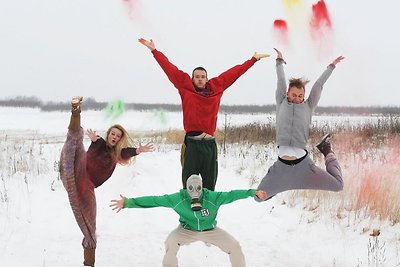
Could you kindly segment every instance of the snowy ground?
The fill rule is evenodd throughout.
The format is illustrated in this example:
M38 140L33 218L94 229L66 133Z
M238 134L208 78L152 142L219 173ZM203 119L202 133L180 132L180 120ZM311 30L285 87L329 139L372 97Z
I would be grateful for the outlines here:
M29 121L30 112L20 111L25 119L21 121L14 120L16 127L0 127L0 258L1 266L26 267L59 267L82 266L81 234L72 214L67 197L53 165L59 157L63 139L62 130L66 128L68 113L39 113L48 119L41 119L42 126ZM221 207L217 224L239 240L246 257L247 266L254 267L272 266L276 267L369 266L400 266L400 232L398 226L391 226L384 222L369 221L354 221L349 217L342 219L337 218L334 210L305 210L300 200L295 206L287 206L289 193L283 193L267 202L257 203L251 198L235 202ZM96 267L119 266L160 266L164 252L164 241L170 231L178 225L178 217L173 211L164 208L144 209L126 209L117 214L109 208L110 200L118 198L120 193L128 197L174 193L180 189L179 145L166 145L158 144L155 152L140 155L133 166L119 166L110 180L96 190L98 212L97 216L98 242ZM233 148L227 155L220 155L219 160L220 169L217 190L243 189L256 186L250 184L250 176L255 175L261 178L271 164L257 164L257 160L246 161L238 158ZM215 247L208 247L201 243L195 243L181 249L178 255L180 266L186 267L205 266L230 266L228 256ZM105 130L110 123L105 123L93 113L93 119L85 121L85 126ZM363 230L378 227L382 234L377 238L370 237L370 231ZM150 122L152 117L147 113L145 118L134 117L136 123ZM85 144L90 144L87 138Z

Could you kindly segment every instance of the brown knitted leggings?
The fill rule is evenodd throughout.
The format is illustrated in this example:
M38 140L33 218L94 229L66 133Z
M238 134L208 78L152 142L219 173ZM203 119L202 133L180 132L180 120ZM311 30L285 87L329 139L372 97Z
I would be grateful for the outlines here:
M93 183L88 178L86 174L86 152L83 145L83 130L81 127L79 131L68 130L67 138L61 151L60 166L60 175L64 186L68 194L70 204L76 220L84 236L82 243L83 248L96 248L96 201Z

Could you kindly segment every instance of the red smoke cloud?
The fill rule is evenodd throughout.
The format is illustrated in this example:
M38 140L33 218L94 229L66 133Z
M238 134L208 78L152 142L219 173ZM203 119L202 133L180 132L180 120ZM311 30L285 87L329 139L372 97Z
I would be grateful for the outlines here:
M326 5L324 1L321 0L312 6L312 16L310 22L310 31L311 37L317 48L318 55L324 58L331 55L334 46L333 41L334 43L334 38L331 19Z
M312 6L312 17L310 22L311 32L313 39L317 39L323 38L325 34L330 32L332 28L332 25L328 10L327 9L325 2L321 0Z
M124 4L126 9L128 13L129 18L132 20L136 17L135 10L136 6L135 0L122 0L123 4Z
M288 46L289 45L289 41L288 28L286 21L281 19L276 19L273 24L274 30L275 35L279 42L280 42L284 45Z

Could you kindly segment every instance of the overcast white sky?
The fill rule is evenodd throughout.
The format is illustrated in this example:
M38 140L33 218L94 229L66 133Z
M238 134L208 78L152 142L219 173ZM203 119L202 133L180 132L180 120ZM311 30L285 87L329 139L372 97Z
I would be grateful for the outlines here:
M318 1L285 0L251 0L207 0L199 1L177 0L134 0L133 12L129 13L123 0L20 0L18 1L0 1L0 82L1 98L17 96L36 96L45 101L67 101L74 95L92 96L101 102L122 99L127 102L168 103L180 103L179 96L147 49L137 42L139 37L152 38L159 50L165 53L174 64L189 73L197 66L204 66L208 71L210 78L247 59L256 51L270 53L273 57L259 62L226 91L222 100L222 104L274 104L274 93L276 81L274 47L280 48L287 62L286 69L287 77L303 76L314 81L330 62L340 54L346 57L328 81L320 102L320 106L335 105L366 106L399 106L400 90L397 79L400 57L400 36L398 32L400 2L392 0L373 1L369 0L338 1L326 0L333 26L331 49L323 55L311 40L306 26L311 12L311 6ZM286 19L289 25L290 46L285 46L274 36L273 25L274 19ZM289 12L295 3L305 12Z

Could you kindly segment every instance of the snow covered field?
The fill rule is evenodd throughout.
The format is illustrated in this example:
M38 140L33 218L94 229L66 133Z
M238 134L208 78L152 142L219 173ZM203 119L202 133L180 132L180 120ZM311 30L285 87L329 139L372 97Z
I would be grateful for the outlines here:
M82 266L83 252L80 244L82 236L71 211L66 193L59 179L56 165L65 136L69 116L68 112L56 112L44 113L37 110L1 108L0 116L0 265L6 267L54 267ZM230 232L241 244L249 267L301 267L400 266L400 229L398 225L392 226L385 222L370 220L361 221L348 218L337 218L335 210L323 209L313 210L305 209L301 199L294 205L288 205L291 193L283 193L266 202L258 204L251 198L235 202L221 207L218 219L218 226ZM96 263L97 267L122 266L160 266L164 252L164 239L178 224L178 217L173 211L164 208L144 209L126 209L116 214L109 208L110 200L118 198L120 193L128 197L174 193L181 188L179 156L180 145L155 144L156 149L153 153L140 154L132 166L118 166L110 180L96 190L98 211L97 215L98 243ZM216 191L223 191L256 187L251 182L253 178L260 179L272 163L271 157L266 161L251 157L245 159L236 153L244 148L231 146L226 155L219 155L219 175ZM166 113L163 120L159 114L150 112L127 112L117 121L132 131L144 131L181 128L181 113ZM208 247L200 242L181 248L178 255L180 266L186 267L205 266L230 266L228 256L215 247ZM89 111L82 114L82 127L104 131L113 123L100 112ZM266 115L227 115L228 122L233 125L255 122L264 122L268 119ZM263 149L265 154L274 155L274 147L255 147L253 156ZM361 123L369 118L342 118L336 120L352 123ZM382 234L377 238L371 237L369 229L379 228ZM219 127L223 125L223 115L219 115ZM89 139L85 138L85 145L89 146ZM331 200L335 200L335 193L331 193Z

